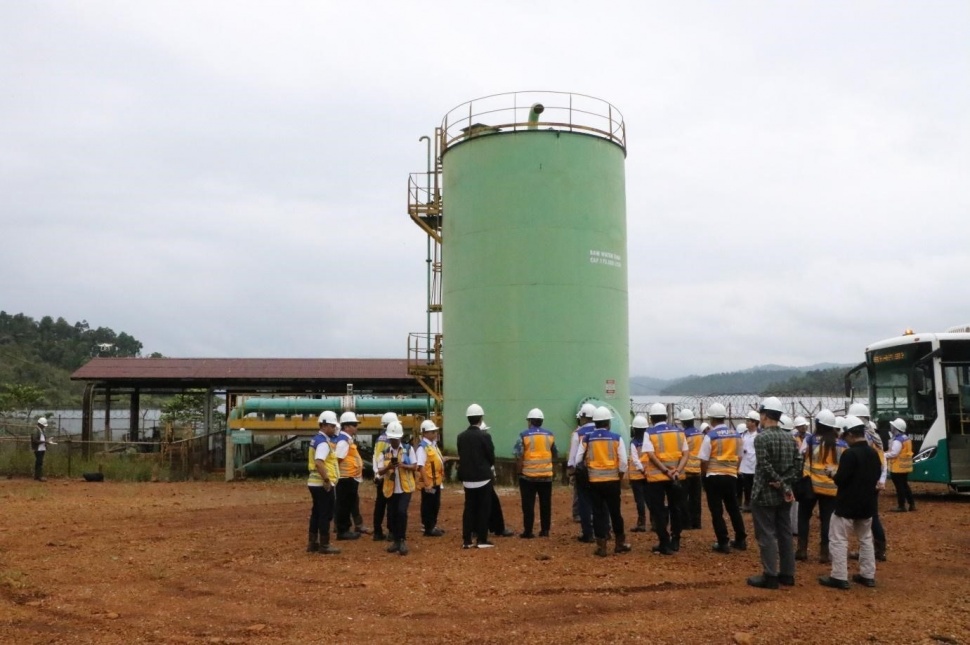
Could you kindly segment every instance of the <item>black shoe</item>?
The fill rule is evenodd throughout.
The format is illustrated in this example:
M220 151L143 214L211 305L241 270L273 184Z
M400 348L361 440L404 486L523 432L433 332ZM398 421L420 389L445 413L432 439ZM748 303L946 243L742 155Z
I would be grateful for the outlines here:
M876 582L873 578L869 578L865 577L860 574L854 574L851 581L857 583L866 587L873 588L876 586Z
M372 537L373 541L382 541L386 538L384 533L379 531L375 531Z
M307 546L306 551L308 553L313 553L318 552L320 547L319 543L311 542L309 542Z
M493 532L493 534L499 537L510 537L515 535L514 531L510 529L507 528L500 532Z
M394 553L398 552L401 547L401 542L396 541L386 548L386 553Z
M408 554L409 550L405 541L402 540L399 544L399 546L397 550L398 554L403 556Z
M720 543L714 543L712 546L712 551L725 554L731 554L731 546L727 543L722 544Z
M595 543L595 538L591 535L581 535L576 538L578 542L585 543Z
M779 584L785 586L795 586L795 580L794 575L785 575L779 574L778 579Z
M371 534L372 530L369 528L365 526L361 525L355 527L355 531L361 534L366 535Z
M646 532L646 529L645 524L638 524L629 530L631 530L631 532Z
M341 550L336 548L329 544L321 544L318 552L319 554L328 555L333 555L340 554Z
M463 543L462 548L463 550L468 549L472 549L476 547L473 544L469 543Z
M898 506L898 507L891 509L890 508L891 512L898 512L896 513L902 512L906 512L907 510L906 508L902 506Z
M671 539L670 546L669 548L674 552L679 552L681 544L680 538L679 536Z
M355 532L349 531L345 531L347 532L339 533L336 537L337 540L355 540L360 538L360 534Z
M848 580L841 580L827 575L818 577L819 584L823 586L844 590L848 590L850 587Z
M915 504L910 504L908 510L910 512L914 512L916 511L916 507ZM43 478L41 481L45 481Z
M767 589L778 589L779 585L779 580L777 576L770 576L762 574L760 575L754 576L747 578L747 584L753 587Z
M541 538L547 538L550 536L549 531L540 531L538 535Z
M524 533L520 533L518 537L520 538L527 539L532 539L536 536L533 533L529 532L530 533L522 532Z
M651 550L652 553L663 555L672 555L675 553L667 546L659 545L655 545Z
M731 547L736 550L743 551L747 550L746 540L733 540L729 543Z

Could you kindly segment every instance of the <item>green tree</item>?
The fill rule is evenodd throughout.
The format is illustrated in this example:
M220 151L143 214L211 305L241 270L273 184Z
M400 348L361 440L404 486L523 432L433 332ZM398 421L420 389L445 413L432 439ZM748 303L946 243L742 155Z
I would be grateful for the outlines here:
M0 397L0 408L10 412L21 413L26 419L30 419L34 410L44 401L44 391L40 388L30 385L15 383L3 385L4 392Z

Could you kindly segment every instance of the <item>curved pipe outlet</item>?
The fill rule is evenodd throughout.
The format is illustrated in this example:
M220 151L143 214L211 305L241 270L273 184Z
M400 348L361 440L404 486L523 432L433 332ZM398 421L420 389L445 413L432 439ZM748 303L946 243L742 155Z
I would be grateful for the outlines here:
M536 130L538 126L539 117L544 111L544 106L540 103L535 103L530 110L528 120L528 130Z

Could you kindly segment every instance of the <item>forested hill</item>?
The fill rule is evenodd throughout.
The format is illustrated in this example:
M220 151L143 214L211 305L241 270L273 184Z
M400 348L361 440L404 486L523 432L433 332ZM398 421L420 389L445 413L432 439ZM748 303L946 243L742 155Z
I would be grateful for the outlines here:
M823 366L814 366L803 368L772 366L759 367L741 371L700 376L692 376L677 380L663 388L658 394L665 395L683 395L704 396L718 394L766 394L788 396L811 395L827 395L842 394L844 386L844 374L852 366L827 364ZM856 389L864 389L864 375L858 373L855 379Z
M82 385L70 382L70 374L94 356L131 357L139 356L143 346L141 342L125 332L118 333L107 327L91 328L86 321L70 323L63 318L44 317L38 321L23 314L10 314L0 310L0 411L7 409L21 410L43 406L51 408L79 405Z

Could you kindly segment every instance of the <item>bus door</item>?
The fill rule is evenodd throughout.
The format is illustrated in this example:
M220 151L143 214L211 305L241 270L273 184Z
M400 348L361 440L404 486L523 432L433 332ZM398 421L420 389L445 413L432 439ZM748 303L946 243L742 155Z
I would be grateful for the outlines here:
M944 411L950 462L951 483L964 482L970 484L970 363L944 363L942 367L944 386Z

